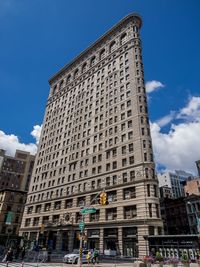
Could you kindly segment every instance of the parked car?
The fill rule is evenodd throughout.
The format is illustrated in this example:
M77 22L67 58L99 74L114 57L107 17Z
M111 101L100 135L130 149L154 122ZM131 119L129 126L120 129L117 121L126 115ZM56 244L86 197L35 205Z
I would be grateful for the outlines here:
M79 255L79 250L73 250L73 252L65 255L63 258L63 262L66 263L76 264L78 263ZM87 256L88 250L83 250L82 259L82 263L87 263L86 254Z

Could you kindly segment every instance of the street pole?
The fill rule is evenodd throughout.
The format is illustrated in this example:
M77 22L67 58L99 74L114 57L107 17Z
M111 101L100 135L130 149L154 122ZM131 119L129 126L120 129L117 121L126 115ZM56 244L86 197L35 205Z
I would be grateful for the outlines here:
M82 267L82 259L83 245L83 240L84 226L81 228L80 229L80 233L81 231L80 238L80 242L79 251L78 266L81 267ZM84 214L83 213L81 217L81 221L84 225Z

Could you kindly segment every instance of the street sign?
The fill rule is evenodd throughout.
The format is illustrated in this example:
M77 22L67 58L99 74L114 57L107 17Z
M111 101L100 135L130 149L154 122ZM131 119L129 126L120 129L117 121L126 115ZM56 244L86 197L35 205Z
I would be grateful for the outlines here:
M96 209L94 208L85 208L81 209L80 213L84 215L87 214L96 213Z
M79 228L81 231L82 232L84 230L85 224L82 220L79 224Z
M12 223L13 216L13 212L9 211L8 211L5 224L7 225L11 225Z

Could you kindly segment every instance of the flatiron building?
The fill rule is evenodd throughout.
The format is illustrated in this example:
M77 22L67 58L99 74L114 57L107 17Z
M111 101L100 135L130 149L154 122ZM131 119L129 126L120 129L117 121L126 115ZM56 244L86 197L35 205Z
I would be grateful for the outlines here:
M142 22L140 16L136 14L130 14L115 25L106 33L49 79L50 92L47 100L41 136L20 232L26 240L37 241L41 244L59 250L70 251L79 246L79 223L81 219L80 211L82 207L93 207L97 209L96 213L85 215L85 233L84 246L90 248L96 248L106 255L114 255L118 254L126 256L141 257L148 253L148 236L162 234L162 222L160 216L158 193L158 181L154 171L155 167L153 156L148 113L148 107L144 79L140 34ZM107 192L107 205L100 205L98 195L102 191Z

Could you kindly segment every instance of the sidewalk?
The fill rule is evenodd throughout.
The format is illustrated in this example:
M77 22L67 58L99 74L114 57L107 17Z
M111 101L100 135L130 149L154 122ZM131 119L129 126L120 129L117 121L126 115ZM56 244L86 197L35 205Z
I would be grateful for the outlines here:
M41 263L25 262L23 266L24 267L78 267L78 265L67 264L63 263ZM86 267L132 267L134 266L133 263L103 263L99 264L91 265L84 264L81 266ZM22 267L22 263L12 262L8 264L8 267ZM6 263L0 263L0 267L5 267L7 266Z

